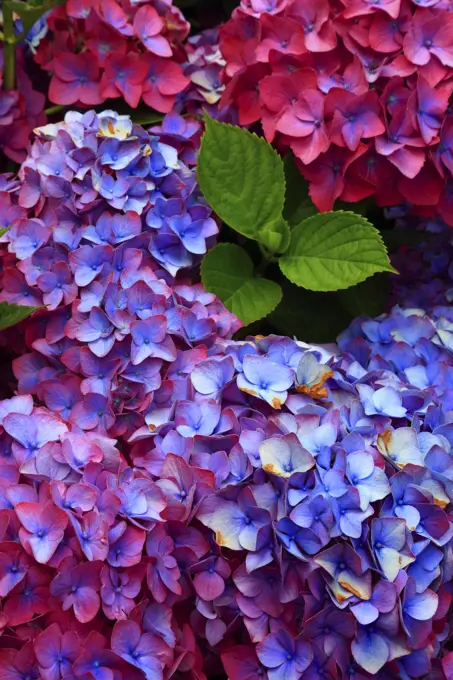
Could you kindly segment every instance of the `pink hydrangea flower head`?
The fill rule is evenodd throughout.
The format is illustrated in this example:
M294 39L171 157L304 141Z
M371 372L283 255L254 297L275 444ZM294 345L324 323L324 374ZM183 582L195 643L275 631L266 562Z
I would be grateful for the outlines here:
M448 129L452 71L452 17L448 3L419 3L406 0L343 0L339 3L327 0L290 0L283 2L244 0L220 32L220 51L225 61L220 115L236 116L240 125L260 124L264 136L283 154L292 150L311 186L310 192L318 209L329 210L337 199L350 202L374 196L380 204L392 204L408 200L416 206L432 206L430 214L436 215L435 207L441 194L448 205L448 180L440 156L445 153L444 142L440 142L441 129ZM334 183L335 189L326 191L327 179L318 169L319 159L340 156L343 147L354 153L363 150L364 159L352 158L353 168L349 171L349 163L343 163ZM373 163L373 179L370 183L355 171L364 163ZM419 187L427 186L422 193L407 181L417 178ZM449 210L441 209L450 224ZM393 179L388 183L389 171Z
M95 2L70 2L65 7L53 10L48 19L50 34L39 45L35 59L42 67L52 71L49 93L50 100L56 104L68 105L91 106L112 98L124 98L130 107L136 108L142 100L157 110L164 112L170 111L177 95L185 89L189 81L183 77L180 64L184 59L184 52L178 44L188 35L189 25L178 8L174 7L171 1L153 0L137 3L126 0L100 0ZM159 71L165 71L172 82L160 95L152 97L144 83L150 81L145 55L155 56L161 60ZM80 46L76 51L74 45ZM172 99L164 99L170 95Z

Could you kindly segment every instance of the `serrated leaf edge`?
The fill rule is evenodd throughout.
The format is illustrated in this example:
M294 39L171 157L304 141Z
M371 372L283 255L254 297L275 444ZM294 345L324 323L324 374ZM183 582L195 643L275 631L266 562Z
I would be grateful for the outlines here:
M15 307L30 310L24 317L18 320L13 322L6 325L2 325L1 315L0 318L0 332L1 332L15 326L28 318L36 312L42 309L46 309L44 305L35 306L21 305L14 303L10 303L6 301L0 301L0 312L2 308L2 305L6 305L6 307Z
M288 225L291 231L291 226L287 220L283 217L287 186L284 168L283 158L265 138L258 135L254 132L239 127L229 123L225 123L218 121L209 115L205 109L203 109L205 124L205 130L201 138L200 145L197 156L200 156L204 147L207 126L211 124L229 128L236 133L250 136L258 140L260 144L264 145L269 148L276 158L280 161L283 179L283 208L280 216ZM222 220L235 231L249 239L261 243L258 237L260 232L257 233L257 238L254 238L249 235L239 231L234 227L228 224L226 220L219 214L213 206L210 206ZM205 195L199 173L199 164L197 164L197 181L205 200L209 203Z
M390 260L388 250L384 240L380 231L364 216L359 213L355 213L354 211L336 210L328 211L320 212L307 218L303 220L297 225L293 226L293 230L302 225L303 225L311 220L315 219L326 212L332 212L336 214L349 215L357 217L367 223L367 224L373 231L377 236L379 241L383 247L383 249L389 260ZM390 271L393 273L399 274L399 272L390 265L389 266L390 268L385 271Z
M291 254L284 254L279 261L279 267L285 277L293 283L301 288L315 292L333 292L342 290L346 290L366 280L375 274L381 272L393 273L398 275L399 273L390 263L390 259L387 247L378 229L364 216L358 213L352 211L338 210L333 211L325 211L309 217L293 227L292 232L294 232L297 228L327 212L332 212L336 214L347 215L357 217L366 223L377 237L377 239L381 245L387 257L389 264L384 268L380 267L364 279L354 284L338 288L334 290L330 288L319 287L315 288L306 288L287 276L282 267L282 260L291 260ZM305 258L310 259L310 255L306 255ZM358 262L354 264L358 267Z

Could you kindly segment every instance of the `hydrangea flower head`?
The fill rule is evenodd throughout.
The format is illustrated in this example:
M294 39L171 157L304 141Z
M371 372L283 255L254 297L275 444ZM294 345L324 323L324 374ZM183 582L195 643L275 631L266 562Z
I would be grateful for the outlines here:
M222 83L224 88L220 102L220 115L236 115L241 126L260 123L264 136L282 152L292 151L301 172L310 183L310 195L319 211L331 210L337 198L352 203L371 196L382 206L410 203L453 224L448 178L448 144L450 84L453 62L450 40L451 16L449 3L345 0L337 3L324 0L314 3L303 0L276 2L243 0L220 31L220 51L225 63Z
M68 2L65 7L52 10L48 17L49 34L41 41L36 51L35 59L43 69L52 72L48 96L53 103L64 105L74 104L92 106L113 98L124 98L130 107L136 108L141 100L158 111L169 112L176 101L176 96L186 88L190 81L182 72L180 42L188 35L189 25L180 11L170 1L148 0L144 3L112 0L103 0L95 3Z

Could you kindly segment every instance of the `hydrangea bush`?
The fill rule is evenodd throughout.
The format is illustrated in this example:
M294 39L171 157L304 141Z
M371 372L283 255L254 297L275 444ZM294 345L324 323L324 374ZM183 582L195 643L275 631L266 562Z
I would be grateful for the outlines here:
M450 373L452 369L449 275L452 248L433 242L423 258L402 259L399 297L412 305L377 319L358 319L334 346L320 348L278 336L230 340L239 323L215 298L193 283L191 268L201 256L188 247L214 237L216 226L200 197L192 168L199 125L172 113L150 134L116 113L68 113L64 123L42 127L17 181L6 176L1 183L4 219L2 300L47 306L24 324L24 344L13 363L18 394L0 403L0 531L0 590L3 631L0 667L5 676L122 678L209 677L225 671L230 679L262 678L451 678L451 657L448 653L452 568ZM419 308L429 297L435 305L428 315ZM138 177L147 191L132 193Z
M453 244L441 218L425 223L424 247L400 250L390 265L380 234L361 216L347 211L317 215L292 170L263 140L222 123L257 124L280 151L293 150L318 209L371 196L380 204L409 203L386 212L398 227L416 226L410 212L431 214L440 195L439 211L448 223L451 27L448 2L366 1L243 0L226 27L217 28L187 38L190 26L171 0L69 0L50 16L29 31L32 18L59 0L20 4L7 0L8 9L18 6L17 37L26 32L37 62L50 73L50 99L63 107L76 105L60 122L43 125L43 103L19 63L19 94L11 86L11 47L5 45L7 92L1 92L0 133L12 158L23 161L18 175L0 174L0 332L13 321L4 314L33 315L0 335L0 346L13 355L11 375L2 375L0 407L0 677L9 680L319 680L453 680L452 622L453 544ZM376 271L400 271L392 284L393 309L377 318L360 316L331 344L322 346L272 334L234 338L242 323L213 293L247 322L260 317L245 304L273 308L281 297L276 264L291 282L313 291L346 288ZM109 98L168 112L159 124L146 130L121 112L85 110ZM215 248L221 219L241 236ZM203 107L210 115L196 171L202 124L197 115ZM31 124L36 136L24 160Z
M451 38L453 27L450 2L342 0L338 2L302 0L243 0L232 17L221 29L220 46L226 63L225 74L227 86L221 102L237 109L240 124L249 125L259 121L266 137L280 149L290 147L298 159L301 172L309 182L311 198L320 210L330 210L336 199L353 202L372 196L380 206L407 202L428 213L438 212L448 224L453 225L451 166L452 128L450 110L453 57Z

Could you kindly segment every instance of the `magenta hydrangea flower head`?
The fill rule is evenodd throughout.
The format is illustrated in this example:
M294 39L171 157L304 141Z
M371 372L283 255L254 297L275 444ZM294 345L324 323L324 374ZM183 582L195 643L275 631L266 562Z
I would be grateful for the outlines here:
M177 95L183 91L190 82L183 72L184 50L179 45L188 35L189 27L180 10L165 0L148 0L139 4L125 0L98 0L86 3L76 0L50 12L47 20L50 31L38 47L35 58L42 68L52 72L48 96L53 103L65 105L76 104L87 106L97 105L109 99L122 97L131 107L136 108L141 100L159 111L168 112L173 108Z
M292 150L302 173L310 184L310 194L318 210L330 210L337 199L354 202L373 196L381 207L407 202L423 210L425 214L439 214L448 224L453 224L448 177L448 132L453 61L450 39L451 15L449 2L440 2L341 0L341 2L297 0L278 2L243 0L220 31L220 52L225 64L221 81L224 88L219 104L220 114L237 115L240 125L260 123L264 136L282 152Z

